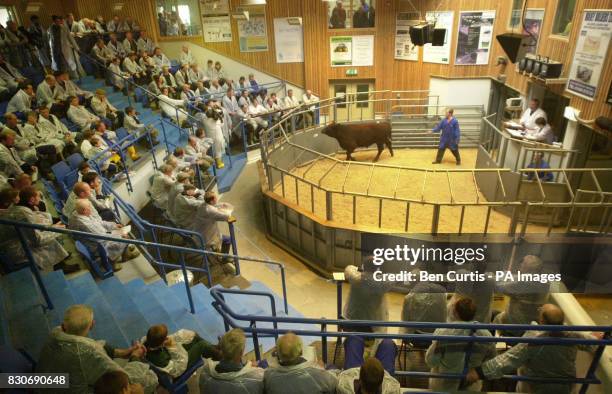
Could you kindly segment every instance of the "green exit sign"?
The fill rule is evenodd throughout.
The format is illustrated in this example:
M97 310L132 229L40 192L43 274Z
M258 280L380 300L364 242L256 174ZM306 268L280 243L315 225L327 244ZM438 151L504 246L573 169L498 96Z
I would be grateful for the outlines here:
M358 73L357 69L353 69L355 68L351 69L347 69L345 74L347 75L345 76L356 76Z

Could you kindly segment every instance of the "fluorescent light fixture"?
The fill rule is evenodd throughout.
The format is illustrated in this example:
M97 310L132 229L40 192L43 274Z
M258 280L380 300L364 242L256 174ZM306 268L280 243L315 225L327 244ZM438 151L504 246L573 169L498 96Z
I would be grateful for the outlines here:
M245 6L260 5L266 5L266 0L241 0L241 2L240 4Z
M287 19L287 23L290 25L302 25L302 18L300 17L290 17L288 18Z

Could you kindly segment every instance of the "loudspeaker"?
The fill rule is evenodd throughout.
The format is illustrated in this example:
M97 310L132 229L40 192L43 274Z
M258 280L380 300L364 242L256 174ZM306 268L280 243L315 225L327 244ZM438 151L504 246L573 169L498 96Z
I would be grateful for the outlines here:
M445 37L446 33L446 29L442 28L435 28L433 31L432 46L443 46L444 44Z
M543 62L541 66L539 75L543 78L557 78L561 75L562 67L562 63L556 62Z
M410 37L413 44L417 46L422 46L426 43L431 41L429 40L430 30L430 25L428 24L421 25L411 26L409 30Z
M522 59L525 55L527 51L528 46L531 40L531 37L516 33L506 33L495 36L497 40L506 54L508 58L512 63L516 63L516 61Z

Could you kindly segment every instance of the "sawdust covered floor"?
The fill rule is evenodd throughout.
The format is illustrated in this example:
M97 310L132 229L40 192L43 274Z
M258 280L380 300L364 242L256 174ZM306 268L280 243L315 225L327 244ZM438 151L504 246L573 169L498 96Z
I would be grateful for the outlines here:
M432 204L410 203L392 200L392 198L441 203L450 203L452 197L455 202L471 203L487 201L479 191L471 172L446 174L413 170L403 170L354 164L334 164L333 160L321 159L292 170L291 174L332 191L332 207L333 221L340 225L361 225L388 232L431 233L434 209ZM462 165L458 167L451 153L447 151L442 163L438 165L431 164L436 152L431 149L395 149L395 156L391 157L387 149L382 155L378 163L426 169L475 169L477 149L461 149ZM284 198L321 218L326 218L326 192L293 177L284 176ZM488 210L487 206L465 206L462 233L484 233ZM460 228L461 206L442 206L440 210L438 233L458 233ZM487 232L506 234L509 229L511 217L491 209ZM352 154L357 161L370 164L377 151L362 151ZM347 192L392 197L382 201L378 198L342 194ZM533 233L547 232L545 226L529 225L527 231ZM279 181L273 191L283 197L283 186ZM345 159L345 154L338 154L336 158ZM406 218L408 214L408 225L406 231Z

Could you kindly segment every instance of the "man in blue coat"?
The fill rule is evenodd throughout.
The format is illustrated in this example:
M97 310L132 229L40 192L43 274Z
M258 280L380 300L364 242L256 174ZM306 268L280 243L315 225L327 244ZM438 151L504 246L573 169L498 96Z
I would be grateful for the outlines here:
M456 164L461 165L461 160L458 148L460 137L460 130L458 120L453 116L454 110L451 108L447 108L446 116L431 132L441 132L436 160L431 163L434 164L440 164L446 149L449 148L456 159Z

